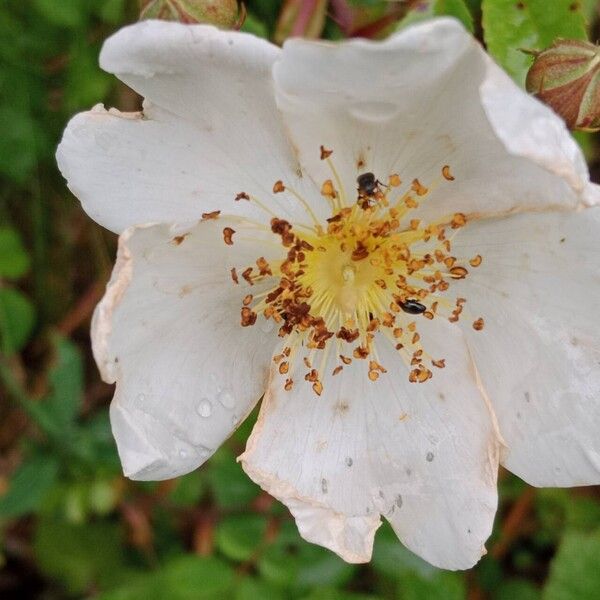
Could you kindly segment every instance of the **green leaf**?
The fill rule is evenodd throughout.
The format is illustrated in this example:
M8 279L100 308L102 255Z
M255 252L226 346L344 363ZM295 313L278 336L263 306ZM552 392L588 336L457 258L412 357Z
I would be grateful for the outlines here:
M553 0L550 7L547 0L482 0L484 38L489 52L508 72L520 85L524 86L525 78L532 61L532 57L524 53L520 49L545 49L557 38L586 39L585 20L580 5L572 0Z
M57 430L65 430L71 426L78 412L83 395L84 382L83 365L83 359L77 346L67 339L55 334L52 339L55 354L53 366L50 370L49 379L51 390L41 405L48 415L49 419L53 421Z
M516 579L510 579L502 582L494 591L493 596L493 600L540 600L541 596L541 592L535 585L528 581Z
M211 488L218 506L228 509L236 509L245 508L259 494L259 489L243 471L241 467L236 461L230 449L223 446L211 459L210 468L208 476Z
M416 574L407 574L400 581L398 588L399 592L398 596L404 600L463 600L467 597L465 581L463 577L457 573L439 571L435 576L430 579L423 578Z
M463 23L466 29L473 33L474 29L474 24L472 15L464 0L425 0L417 5L417 7L409 12L399 24L399 29L407 26L433 17L442 16L449 16L454 17Z
M234 574L230 567L220 560L213 557L202 558L197 556L180 556L156 572L136 576L131 583L113 591L98 596L95 600L218 600L232 597L234 585Z
M288 587L295 589L311 589L317 585L330 586L337 586L341 585L350 579L355 570L355 566L347 564L333 553L318 546L306 543L299 537L295 524L285 521L275 541L264 550L258 563L258 569L265 580L277 586Z
M265 582L257 579L245 578L240 583L237 588L234 596L234 600L256 600L260 599L271 600L284 600L285 598L283 592Z
M425 578L430 578L440 571L414 554L404 547L388 524L384 524L379 530L375 540L372 562L372 566L377 572L393 579L397 579L408 573L414 573Z
M302 600L379 600L379 598L372 595L345 591L329 587L320 587L314 589L307 595L302 597Z
M0 518L14 518L38 510L46 497L48 492L56 482L59 466L58 459L51 455L37 455L26 460L10 478L8 489L0 498Z
M0 154L2 158L0 162L0 172L15 182L24 184L38 162L38 158L47 145L47 140L44 132L39 123L30 112L28 106L0 105L0 130L2 134L0 138ZM13 85L12 79L9 85Z
M205 489L205 475L204 471L196 470L186 475L177 478L174 489L170 492L169 497L172 503L181 507L189 507L197 505L204 493Z
M34 0L33 4L41 16L54 25L71 28L78 28L85 22L88 11L89 0L69 0L58 2L55 0Z
M12 288L0 288L0 338L2 350L4 354L9 355L16 353L23 348L29 339L35 323L35 310L33 305L29 299L21 292Z
M226 518L218 525L216 533L216 542L219 549L227 558L238 561L249 560L263 541L267 525L266 518L259 515L245 514L243 515L234 515Z
M165 584L164 590L168 591L170 600L205 600L231 597L234 583L234 573L228 565L219 559L212 557L182 556L172 561L164 570L163 577Z
M562 540L559 550L552 563L549 579L543 593L543 600L579 600L597 598L600 587L600 571L598 567L598 558L600 554L600 529L591 534L572 532L567 533Z
M84 525L73 525L66 522L42 519L38 524L35 534L34 549L38 567L49 577L58 581L71 593L79 594L97 585L105 589L123 581L127 575L124 569L123 541L119 528L110 522L89 523Z
M30 259L22 243L21 237L17 231L11 228L5 227L0 227L0 277L11 278L15 279L23 276L28 271L30 264Z

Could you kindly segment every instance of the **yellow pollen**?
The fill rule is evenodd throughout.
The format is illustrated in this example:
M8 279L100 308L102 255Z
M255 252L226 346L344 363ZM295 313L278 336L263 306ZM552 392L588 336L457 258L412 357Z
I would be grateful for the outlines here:
M430 368L444 369L445 358L432 358L423 347L419 324L441 318L454 323L459 321L466 298L449 298L447 290L471 274L465 266L478 267L483 260L480 254L464 258L452 254L453 231L467 225L468 219L463 213L454 213L438 222L423 223L414 213L438 185L455 181L448 164L441 166L439 181L427 182L393 173L379 179L372 173L362 173L354 184L355 200L351 204L332 162L332 150L320 146L320 157L331 169L331 179L324 180L312 204L323 206L324 195L332 215L323 222L319 222L311 204L280 179L273 186L273 194L289 193L297 199L315 225L311 227L290 223L268 208L271 215L270 229L280 240L280 256L258 257L253 266L239 265L240 279L235 268L231 270L232 281L242 284L241 278L250 286L263 282L263 293L241 295L241 326L253 326L258 318L273 321L282 340L284 350L274 358L285 391L292 390L294 369L304 364L306 371L296 374L296 380L308 382L315 394L321 395L328 377L341 373L344 366L357 360L369 380L375 382L390 372L403 368L410 383L425 383L434 376ZM397 365L379 363L378 344L388 344L400 359ZM227 227L223 231L224 243L232 245L235 231ZM470 322L477 331L484 329L483 317ZM329 365L332 357L338 362L332 371ZM244 193L237 196L245 199L254 197Z

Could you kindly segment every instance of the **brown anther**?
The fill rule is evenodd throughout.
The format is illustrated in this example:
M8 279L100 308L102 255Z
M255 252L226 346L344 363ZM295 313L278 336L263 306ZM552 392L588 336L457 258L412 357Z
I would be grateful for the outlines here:
M379 287L383 289L387 289L387 285L384 279L377 279L376 281L375 279L375 284L379 286Z
M272 272L270 267L269 264L264 257L260 257L256 260L256 264L259 270L259 272L261 276L272 275Z
M347 365L351 364L352 360L351 358L345 356L340 354L339 357L345 365Z
M281 362L279 365L279 369L278 369L280 374L287 374L289 370L289 363L287 362Z
M385 312L381 314L381 318L382 324L386 327L390 328L394 326L395 321L395 317L392 313Z
M418 229L421 221L418 219L412 219L410 222L410 229L414 231Z
M233 241L232 237L235 232L235 230L230 227L225 227L223 230L223 234L224 242L228 245L233 245Z
M437 360L432 360L432 365L440 369L445 367L445 359L441 359Z
M469 264L473 267L477 267L481 265L483 260L481 255L476 255L476 256L472 258L469 260Z
M484 319L480 317L475 321L473 323L473 328L477 331L481 331L484 327Z
M355 261L359 261L364 259L368 257L369 253L367 247L361 241L357 241L356 247L353 251L351 255L351 259Z
M241 192L236 195L235 200L236 201L244 200L248 201L250 200L250 196L246 193L245 192Z
M463 279L468 275L468 271L465 267L457 266L450 269L449 272L452 278L457 279Z
M172 243L177 246L181 245L186 238L191 234L188 233L184 233L186 234L179 235L172 238Z
M446 257L443 262L444 262L444 265L449 269L453 267L456 262L456 258L454 257Z
M378 331L380 323L378 319L377 318L372 318L367 326L367 331L370 332L374 332Z
M304 357L303 361L305 365L308 369L312 369L312 365L308 357Z
M248 307L243 307L241 310L241 325L244 327L250 326L255 324L257 318L257 314Z
M411 185L411 189L418 195L416 196L423 196L427 194L429 189L422 185L418 179L414 179Z
M415 199L410 196L409 195L406 199L405 197L404 203L407 208L412 208L410 209L418 208L419 204Z
M398 350L400 350L405 347L404 346L402 343L398 343L395 345L395 349Z
M369 363L369 369L372 370L380 371L382 373L387 373L387 370L380 364L376 361L372 360Z
M401 185L401 180L398 174L393 174L389 176L388 183L390 187L397 187Z
M409 381L412 383L425 383L428 379L432 377L432 372L428 369L422 366L412 370L409 375Z
M282 181L278 179L273 186L273 193L280 193L285 191L285 187Z
M305 374L305 380L310 382L314 382L318 381L318 371L315 369L311 369L309 373Z
M293 386L293 381L291 378L287 378L284 387L285 391L291 391L291 390Z
M368 378L372 381L376 381L379 377L379 372L375 370L369 370L368 374Z
M248 306L252 301L253 299L253 295L251 294L249 294L244 297L243 302L242 302L244 306Z
M429 320L433 320L434 316L434 313L431 311L425 311L422 316Z
M442 169L442 174L445 179L449 181L454 181L455 177L451 174L449 165L445 165Z
M395 338L399 338L402 337L403 333L403 329L401 328L395 328L393 331L393 335Z
M455 213L450 223L452 229L457 229L466 225L467 221L467 216L462 213Z
M342 326L336 334L336 337L345 341L348 343L352 343L354 341L358 338L360 334L357 328L352 330Z
M328 179L323 182L321 189L321 195L328 198L334 200L337 196L337 192L335 189L332 181ZM341 219L341 214L340 217Z
M323 386L321 382L318 381L314 383L312 387L313 391L319 396L320 396L323 390Z
M415 332L412 337L411 342L413 345L417 343L420 339L420 337L419 333Z
M239 280L236 269L235 267L230 270L231 277L235 284L239 284Z
M366 359L370 353L368 349L362 346L359 346L354 349L353 354L354 358L359 359Z
M243 279L249 283L251 285L253 285L253 281L251 276L253 269L252 267L249 267L243 271L242 274Z
M338 374L343 370L343 366L340 365L340 366L335 367L332 372L332 376L336 376Z
M327 159L333 152L333 150L329 150L327 149L322 145L320 145L320 159L323 160Z
M215 211L204 213L202 213L201 218L202 216L202 220L214 220L218 218L221 212L220 210L215 210Z

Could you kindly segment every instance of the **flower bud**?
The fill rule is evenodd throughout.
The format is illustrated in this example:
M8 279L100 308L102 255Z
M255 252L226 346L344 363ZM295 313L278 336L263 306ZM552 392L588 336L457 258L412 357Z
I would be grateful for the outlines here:
M539 52L532 52L536 58L528 73L526 83L527 91L534 94L563 118L570 129L593 131L600 130L600 47L585 41L573 40L557 40L546 50Z
M239 24L239 10L237 0L142 0L140 19L157 19L178 21L184 23L206 23L229 29L234 28Z

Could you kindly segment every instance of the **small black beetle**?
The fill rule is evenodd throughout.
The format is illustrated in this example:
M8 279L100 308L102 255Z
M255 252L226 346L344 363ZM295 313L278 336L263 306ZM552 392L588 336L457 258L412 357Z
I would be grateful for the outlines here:
M409 314L414 314L414 315L423 313L427 310L425 305L417 301L412 299L407 299L404 303L400 303L400 308L405 312Z

